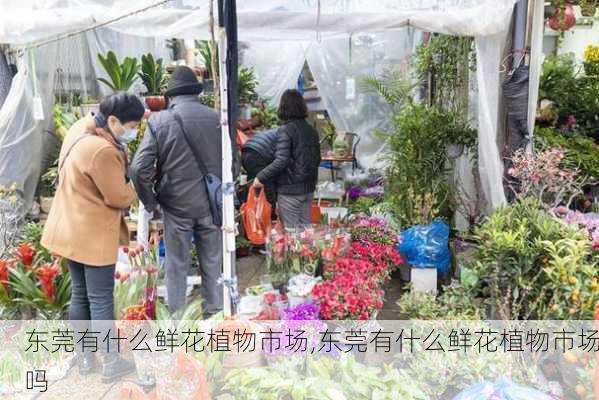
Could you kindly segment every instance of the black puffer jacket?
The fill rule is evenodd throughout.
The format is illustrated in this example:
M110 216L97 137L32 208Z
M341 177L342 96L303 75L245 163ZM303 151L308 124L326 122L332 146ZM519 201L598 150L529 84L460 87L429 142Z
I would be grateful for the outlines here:
M265 162L270 163L274 160L278 136L278 129L272 129L257 134L247 141L243 147L242 152L248 150L252 150L259 154Z
M257 175L258 179L262 182L274 181L277 186L277 192L281 194L297 195L315 192L318 175L318 168L321 160L319 136L316 130L303 119L288 121L279 129L274 161Z

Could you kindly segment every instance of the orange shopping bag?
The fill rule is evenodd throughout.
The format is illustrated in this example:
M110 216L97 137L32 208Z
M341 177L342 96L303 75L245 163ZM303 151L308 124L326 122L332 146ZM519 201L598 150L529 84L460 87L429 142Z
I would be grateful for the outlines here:
M254 188L250 188L247 201L241 208L243 224L248 240L255 245L263 245L266 243L266 239L271 229L271 223L272 207L266 198L265 190L262 187L258 196L256 196L256 191Z

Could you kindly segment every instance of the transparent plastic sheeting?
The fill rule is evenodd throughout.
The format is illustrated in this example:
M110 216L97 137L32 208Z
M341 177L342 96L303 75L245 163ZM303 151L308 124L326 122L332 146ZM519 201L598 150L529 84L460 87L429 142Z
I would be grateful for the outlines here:
M83 35L79 35L43 46L25 51L17 64L19 73L14 77L9 95L0 111L0 184L8 186L15 182L24 200L24 209L28 210L32 203L40 173L43 147L43 132L53 126L53 103L55 96L67 91L78 90L84 99L90 96L104 95L110 93L105 86L98 84L96 77L106 77L96 55L112 49L120 58L126 55L137 57L149 52L168 60L169 54L163 39L132 36L108 29L99 29ZM42 120L37 120L34 115L34 97L39 97L42 101ZM144 89L139 81L134 89L138 94Z
M384 142L374 136L376 130L386 131L389 127L390 108L377 94L364 90L361 84L362 78L376 76L400 68L408 77L409 71L410 57L421 41L421 32L410 28L402 28L396 31L353 35L346 38L331 39L313 43L307 51L307 60L316 81L320 96L336 127L340 130L356 133L360 138L357 157L363 167L375 167L385 146Z
M375 71L395 60L401 60L401 54L409 55L409 36L406 40L407 25L420 30L475 37L477 54L479 153L479 164L482 188L490 210L506 202L502 186L502 165L497 145L499 112L499 64L515 0L421 0L417 1L321 0L248 0L238 3L238 19L239 39L251 43L266 42L247 52L247 62L255 67L259 77L276 83L260 83L259 92L276 100L285 88L295 86L295 77L305 58L309 60L335 123L347 130L359 133L362 139L359 157L364 166L372 166L383 146L371 137L370 129L384 125L384 106L377 108L374 98L369 100L358 92L355 99L349 99L344 93L348 78L360 79L357 73ZM113 1L95 0L4 0L0 6L0 43L7 43L15 47L24 46L89 27L157 3L156 0ZM147 38L165 39L173 37L205 39L209 37L208 0L175 2L114 22L109 28L87 33L89 61L83 76L91 76L90 71L98 72L95 52L109 48L133 55L160 48L161 41L151 42ZM391 52L368 67L364 60L353 59L350 65L347 48L349 37L372 37L372 45L363 44L365 57L380 56L382 50ZM25 180L30 179L32 167L6 170L8 164L3 164L0 170L0 180L16 179L23 188ZM8 125L10 121L21 120L22 126L43 125L23 118L31 118L31 114L20 110L17 117L4 110L0 119L0 127ZM31 130L0 131L0 135L29 137ZM31 153L39 153L41 144L23 139ZM31 94L18 93L10 95L12 99L31 100ZM18 149L6 145L12 141L0 138L4 150ZM94 76L83 85L97 88ZM30 87L31 83L13 86L13 91ZM122 37L114 33L139 37L120 42ZM68 58L78 58L75 52L61 55ZM32 198L33 192L27 189L26 198ZM48 46L49 59L56 58ZM26 73L27 79L33 79L36 74ZM51 99L52 90L42 92ZM15 105L8 105L8 110L16 110Z
M108 398L147 398L126 394L140 389L133 382L155 385L157 399L216 398L223 399L270 398L377 399L444 400L457 399L508 400L591 399L599 355L596 321L245 321L239 320L133 321L79 321L0 321L0 335L4 338L0 353L0 395L22 399L45 391L45 397L105 398L108 388L86 384L90 380L76 373L68 373L75 355L80 352L97 353L98 358L108 350L135 362L138 377L127 376L111 386Z

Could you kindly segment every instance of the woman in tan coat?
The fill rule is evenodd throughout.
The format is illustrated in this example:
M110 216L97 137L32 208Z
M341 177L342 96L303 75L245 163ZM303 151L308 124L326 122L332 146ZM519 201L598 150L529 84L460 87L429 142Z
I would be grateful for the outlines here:
M82 118L71 127L63 143L59 158L57 191L43 232L42 245L52 252L67 260L72 280L72 292L68 319L79 321L114 321L114 274L119 244L128 244L128 233L122 210L130 206L136 196L133 187L128 181L126 143L136 137L137 127L145 112L144 106L136 96L123 93L118 93L105 98L100 105L99 113ZM131 371L132 365L115 355L107 353L104 359L103 379L109 381ZM95 363L92 352L85 352L78 358L81 373L91 373ZM95 322L94 331L103 331L96 326L101 323Z

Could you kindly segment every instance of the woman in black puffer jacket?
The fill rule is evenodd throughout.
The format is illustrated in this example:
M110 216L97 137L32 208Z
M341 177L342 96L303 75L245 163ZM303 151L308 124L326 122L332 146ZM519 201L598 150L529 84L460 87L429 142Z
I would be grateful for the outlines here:
M256 176L253 187L262 187L264 182L275 181L278 197L277 208L285 228L294 228L309 225L311 221L311 206L318 177L318 170L321 160L319 134L306 120L307 114L307 107L302 95L296 90L286 90L282 96L278 110L279 118L284 122L279 131L274 160Z

